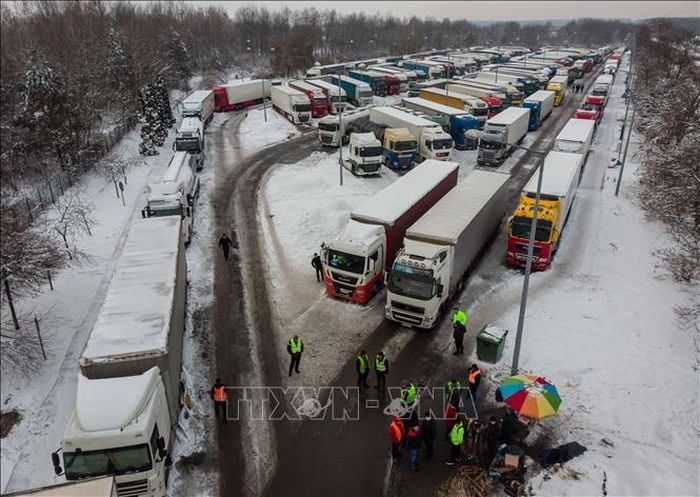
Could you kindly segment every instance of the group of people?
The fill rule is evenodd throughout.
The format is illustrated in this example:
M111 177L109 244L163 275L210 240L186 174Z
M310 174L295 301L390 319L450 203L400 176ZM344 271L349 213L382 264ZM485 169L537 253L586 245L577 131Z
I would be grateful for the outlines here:
M583 93L584 91L584 85L582 81L575 81L572 86L574 93Z
M435 418L430 411L426 411L422 419L419 420L417 415L410 415L408 418L404 417L395 416L389 427L389 433L390 437L392 458L395 464L399 463L403 457L402 452L404 448L408 448L408 466L411 471L418 471L418 455L422 446L425 446L426 456L427 459L432 459L437 432L437 423Z

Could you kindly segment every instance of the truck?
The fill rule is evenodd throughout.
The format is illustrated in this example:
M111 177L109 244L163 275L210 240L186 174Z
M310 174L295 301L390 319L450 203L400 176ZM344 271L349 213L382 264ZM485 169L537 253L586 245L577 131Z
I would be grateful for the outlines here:
M170 463L169 453L174 439L184 387L181 382L182 339L184 331L187 272L180 218L174 216L152 220L136 219L131 222L122 251L96 321L80 357L75 409L62 436L61 447L52 456L55 471L70 481L99 476L115 476L118 495L164 497L166 486L166 468ZM62 450L62 464L59 455Z
M176 217L182 219L185 243L189 243L194 229L193 223L194 215L194 209L200 188L199 176L194 173L195 159L191 154L183 151L177 151L173 156L168 166L159 182L148 185L149 193L146 206L142 210L142 218Z
M185 118L192 117L200 119L204 125L208 124L212 117L215 109L215 100L213 90L198 90L189 95L181 104L182 108L182 117Z
M351 212L347 225L335 239L321 247L324 281L328 295L365 305L381 287L384 280L384 272L390 269L397 253L401 247L406 229L422 216L457 184L459 164L454 162L427 160L363 203Z
M286 117L291 123L296 124L308 123L311 118L311 102L305 93L290 87L280 86L273 86L271 92L273 108Z
M458 93L479 98L489 106L489 117L492 117L510 105L509 101L503 91L497 91L477 86L467 85L465 81L455 81L447 86L446 90L449 94Z
M429 61L409 60L404 60L399 62L399 66L416 72L418 74L424 79L437 79L446 77L444 68L441 64L433 63Z
M325 94L321 89L302 80L289 81L289 87L306 94L311 104L311 116L314 118L319 118L323 117L329 113L329 101Z
M475 76L477 80L507 83L512 85L524 92L524 97L526 97L540 89L540 81L531 75L515 74L498 66L487 70L481 71Z
M337 86L323 79L306 79L306 83L320 89L326 97L329 103L329 112L332 114L336 114L338 110L338 105L343 106L344 103L348 101L347 94L344 89Z
M117 491L113 477L100 477L86 479L82 481L66 482L60 484L50 485L18 492L6 493L2 493L3 497L118 497ZM60 458L56 463L60 466Z
M565 97L568 80L566 76L556 75L550 79L547 85L546 90L555 92L554 106L561 106L563 103Z
M459 93L448 93L446 90L429 88L421 91L418 98L431 101L439 105L451 107L465 112L473 116L478 122L478 128L481 129L488 118L489 110L488 104L479 98Z
M580 154L552 151L545 158L542 173L542 183L535 235L532 265L532 270L546 270L559 246L562 230L567 219L579 184L584 157ZM522 191L518 205L506 224L506 231L508 236L506 262L511 267L525 267L527 260L527 254L537 188L538 174L536 173L530 179Z
M550 74L549 70L545 68L519 67L508 66L504 65L505 66L499 66L499 73L502 72L513 75L530 79L537 83L537 89L540 89L546 86L550 78ZM493 72L495 69L492 67L488 69Z
M600 96L604 97L606 104L611 89L613 84L613 76L609 74L600 74L594 82L591 94L595 96Z
M420 76L414 71L407 68L399 67L395 65L391 64L387 64L380 66L384 69L393 72L397 74L404 74L408 78L408 82L409 86L413 83L417 82Z
M360 107L372 104L373 102L373 96L372 89L369 84L363 81L346 76L341 76L331 75L331 83L334 85L339 86L346 92L348 101L354 105Z
M374 71L358 70L348 71L348 77L365 83L369 85L374 95L382 97L386 96L388 94L386 80L386 74L380 73Z
M530 109L530 116L528 129L531 131L537 130L542 123L551 113L553 109L555 94L554 92L546 90L540 90L527 97L523 102L522 107Z
M509 175L504 173L474 170L419 219L407 229L402 248L397 255L387 280L387 295L384 315L389 319L410 327L433 328L448 311L449 301L462 290L467 275L485 249L491 238L496 234L507 205Z
M352 124L356 120L369 117L369 111L372 106L368 106L341 113L342 117L338 115L328 115L318 120L319 140L322 146L338 147L348 142Z
M480 137L477 160L477 165L485 165L500 166L512 153L516 144L520 142L528 130L530 109L526 108L510 107L487 121Z
M465 133L470 130L480 128L480 121L477 117L456 108L418 97L412 98L403 98L402 102L404 106L424 112L428 114L446 116L449 120L449 132L454 141L456 149L461 150L466 149L466 137Z
M271 96L271 85L270 80L257 79L253 80L236 82L214 87L213 89L216 112L230 112L261 103L267 98Z
M343 160L343 166L350 170L355 176L373 175L377 175L381 174L382 159L383 155L382 143L372 132L367 133L350 133L348 157Z
M578 119L589 119L594 121L597 127L603 117L605 102L605 97L588 94L585 98L581 108L575 111L574 117Z
M449 131L450 122L449 117L443 114L435 113L428 114L421 110L403 105L395 105L394 108L413 115L430 121L438 125L446 131L450 132Z
M393 93L391 87L389 90L389 94L394 94L403 92L407 91L408 87L408 78L407 74L393 71L383 66L370 66L369 70L387 75L388 76L395 76L398 83L398 90ZM386 83L389 84L389 82Z
M462 85L470 87L478 88L490 91L492 95L501 98L504 108L510 106L519 106L521 103L524 96L523 91L508 83L498 83L486 81L476 78L455 81L455 85Z
M417 150L418 146L416 136L411 133L407 127L395 128L386 127L382 140L383 146L383 162L386 167L395 170L404 170L411 169L417 160Z
M571 153L581 154L585 163L589 153L595 129L595 122L588 119L582 119L570 118L555 139L553 150Z
M510 92L512 104L519 107L527 94L524 84L518 80L518 78L511 75L499 73L493 73L481 71L475 77L465 80L468 82L490 85L498 89L499 88L505 90L506 92Z
M203 123L199 118L193 117L188 117L183 119L179 127L176 132L175 140L172 147L176 151L188 152L194 159L196 165L195 168L198 172L203 168L204 158L204 130Z
M390 128L407 128L418 144L418 162L427 159L449 160L453 143L451 136L444 131L440 126L430 121L410 114L391 107L373 107L370 111L370 120L375 123L384 125Z

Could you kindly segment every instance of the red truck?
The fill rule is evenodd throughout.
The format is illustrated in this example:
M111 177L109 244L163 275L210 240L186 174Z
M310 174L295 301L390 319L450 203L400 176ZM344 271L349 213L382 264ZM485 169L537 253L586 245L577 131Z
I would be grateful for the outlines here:
M311 114L313 118L319 118L328 114L330 107L328 99L323 91L317 87L302 80L297 80L289 82L290 87L302 92L308 97L311 103Z
M490 118L501 112L503 109L502 102L500 98L491 96L483 96L479 99L483 101L488 105L488 118Z
M599 124L603 116L605 101L605 96L590 95L590 94L585 97L582 108L575 110L574 118L579 119L588 119L595 120L596 126Z
M393 75L388 75L384 78L386 83L387 93L389 95L395 95L400 93L401 89L401 82L397 76Z
M242 81L214 87L213 89L215 104L215 112L228 112L241 109L249 106L258 104L263 102L265 98L269 98L271 85L270 80L259 80Z

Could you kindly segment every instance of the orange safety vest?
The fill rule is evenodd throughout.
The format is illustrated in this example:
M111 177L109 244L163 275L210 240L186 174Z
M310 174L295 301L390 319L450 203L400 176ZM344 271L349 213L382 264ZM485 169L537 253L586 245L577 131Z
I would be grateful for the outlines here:
M476 378L481 375L480 369L477 369L477 370L470 372L468 378L468 382L471 384L475 384L476 382Z
M399 443L403 438L403 434L401 429L396 422L397 421L393 421L390 425L390 430L392 431L391 436L392 442L395 443Z
M223 402L227 400L227 395L225 391L225 387L221 386L219 387L214 387L213 395L214 399L214 401L219 402Z

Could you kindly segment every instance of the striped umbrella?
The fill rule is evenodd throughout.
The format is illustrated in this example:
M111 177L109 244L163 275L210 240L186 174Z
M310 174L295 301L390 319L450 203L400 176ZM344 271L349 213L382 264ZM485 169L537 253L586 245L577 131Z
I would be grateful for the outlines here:
M555 414L561 403L561 399L557 391L556 387L540 376L532 375L520 374L506 378L498 388L505 403L512 407L517 413L523 416L535 419L541 418Z

